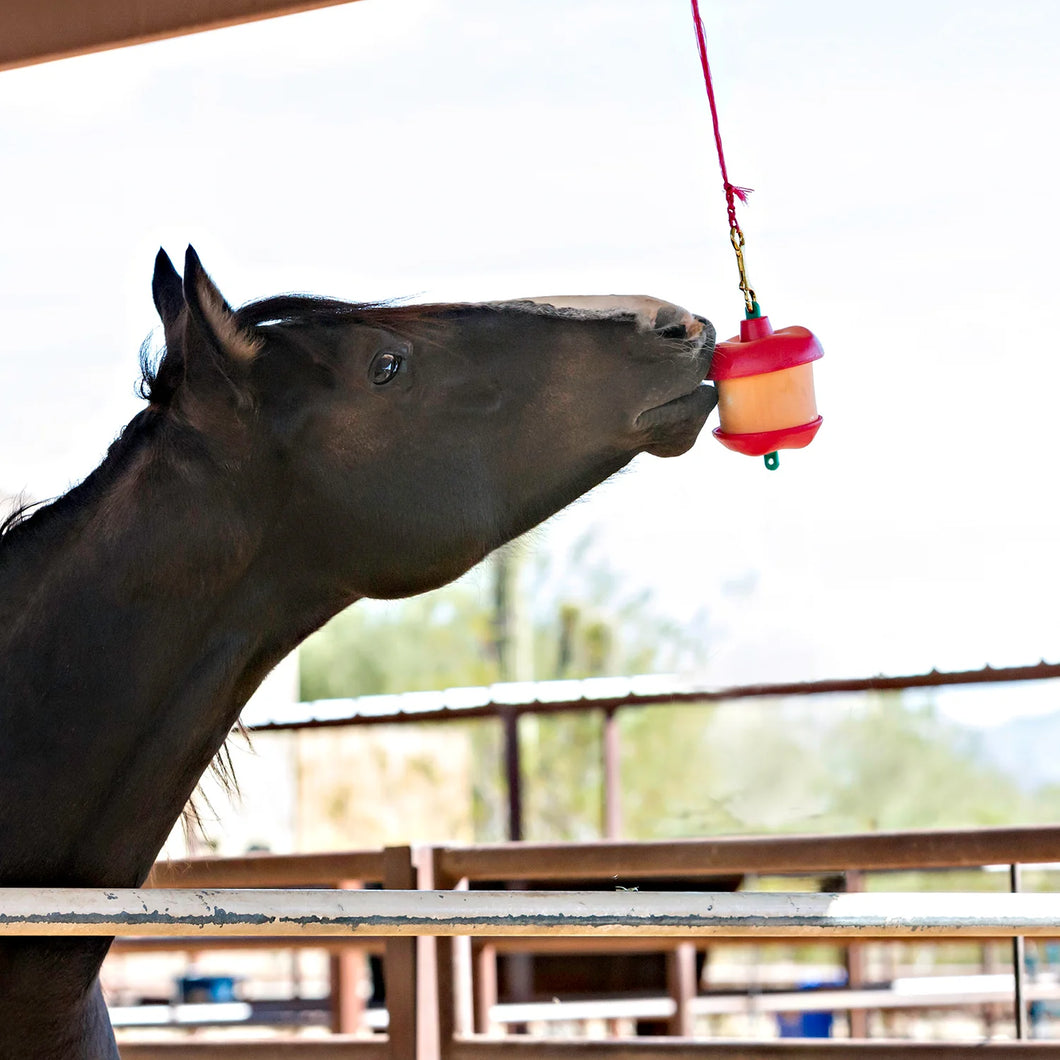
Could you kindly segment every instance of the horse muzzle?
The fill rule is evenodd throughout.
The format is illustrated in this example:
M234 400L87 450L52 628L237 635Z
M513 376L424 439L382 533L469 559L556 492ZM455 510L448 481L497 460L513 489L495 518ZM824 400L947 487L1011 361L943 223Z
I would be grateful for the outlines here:
M663 337L691 341L697 340L707 330L712 336L713 330L705 319L692 313L680 306L657 298L641 295L564 295L560 296L538 296L518 300L562 311L572 311L598 319L615 318L635 319L639 330L646 332L655 332Z

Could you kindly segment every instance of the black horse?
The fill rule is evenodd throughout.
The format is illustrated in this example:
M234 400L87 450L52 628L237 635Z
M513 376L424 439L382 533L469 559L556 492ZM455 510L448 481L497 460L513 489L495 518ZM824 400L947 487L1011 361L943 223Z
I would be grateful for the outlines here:
M669 457L690 449L715 402L715 391L704 384L713 348L713 328L704 320L658 299L538 299L514 302L391 307L283 295L231 310L189 247L183 281L163 251L157 257L153 287L167 346L155 370L145 364L143 392L149 404L123 430L100 467L64 497L9 526L0 543L0 886L136 886L141 884L202 774L232 729L246 700L274 664L335 613L361 597L398 597L441 586L620 469L641 451ZM109 938L0 940L0 1060L99 1060L118 1056L97 977Z

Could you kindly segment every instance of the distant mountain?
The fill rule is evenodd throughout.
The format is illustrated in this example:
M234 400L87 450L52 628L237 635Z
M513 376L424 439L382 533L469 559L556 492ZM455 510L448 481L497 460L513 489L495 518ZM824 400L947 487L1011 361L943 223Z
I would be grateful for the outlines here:
M1046 784L1060 784L1060 710L1046 714L1019 718L981 731L979 736L984 755L1009 775L1025 790L1032 790Z

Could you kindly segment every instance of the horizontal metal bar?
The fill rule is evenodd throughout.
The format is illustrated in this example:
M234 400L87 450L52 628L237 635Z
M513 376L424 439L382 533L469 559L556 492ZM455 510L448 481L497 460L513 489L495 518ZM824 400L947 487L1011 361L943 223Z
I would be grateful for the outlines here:
M0 889L0 935L140 935L363 936L452 935L513 936L559 935L581 937L639 935L699 937L840 937L845 938L1060 937L1060 895L976 893L801 893L445 891L351 891L10 889Z
M132 937L117 936L110 950L110 954L135 955L142 954L217 951L271 951L318 950L340 953L350 951L381 956L385 951L386 939L381 937L360 936L286 936L282 937L225 935L221 936L161 936L147 935ZM662 940L664 944L675 945L672 940Z
M622 881L644 876L710 876L751 873L806 874L835 872L857 868L875 871L966 868L1021 863L1060 863L1060 826L1015 826L967 829L896 831L831 835L788 835L635 842L598 841L575 844L510 843L438 848L437 867L446 879L599 879ZM333 886L342 880L381 881L384 876L384 851L352 851L326 854L258 854L232 858L197 858L155 862L147 887L282 887Z
M258 1039L242 1040L225 1037L219 1040L163 1041L135 1041L119 1031L119 1043L122 1060L290 1060L295 1057L311 1060L391 1060L390 1045L385 1037L377 1035L370 1037L341 1035L332 1035L319 1039Z
M988 1003L1011 1002L1013 976L960 976L967 983L956 989L942 977L923 977L917 990L903 990L896 987L873 989L819 989L707 994L691 998L688 1003L695 1015L700 1016L859 1010L903 1010L921 1008L962 1008ZM612 1019L664 1020L674 1013L677 1003L670 997L637 997L635 998L493 1004L490 1010L489 1019L493 1024L511 1024ZM1036 1000L1060 1001L1060 984L1044 983L1031 987L1027 997ZM941 984L933 990L932 983L937 978ZM980 979L991 980L983 985L976 982Z
M959 1043L935 1041L855 1041L836 1039L751 1041L691 1041L687 1039L648 1038L577 1041L516 1036L497 1039L477 1038L456 1039L446 1055L452 1060L709 1060L851 1060L907 1060L918 1057L933 1060L1029 1060L1033 1057L1060 1057L1060 1043L1039 1041L980 1041Z
M815 1060L905 1060L917 1057L933 1060L1027 1060L1060 1056L1059 1043L1039 1041L928 1042L904 1041L791 1040L744 1042L654 1038L596 1040L544 1039L523 1036L497 1039L458 1039L449 1049L452 1060L619 1060ZM322 1039L183 1041L133 1042L121 1039L122 1060L291 1060L292 1056L315 1060L383 1060L390 1056L385 1039L330 1036Z
M335 886L341 881L382 882L385 874L385 856L382 850L287 855L264 853L222 858L216 857L201 857L155 862L147 886L158 888L310 887L316 885Z
M280 1028L312 1025L298 1023L299 1016L323 1016L329 1009L331 999L324 997L311 1007L304 1002L283 1010L274 1002L255 1003L246 1001L177 1003L148 1003L123 1006L108 1005L108 1014L113 1028L132 1031L144 1028L191 1028L200 1029L213 1027L229 1029L236 1027ZM386 1008L373 1008L362 1011L359 1022L362 1028L385 1033L389 1020Z
M464 878L484 880L585 879L597 878L621 882L639 877L734 875L749 873L825 873L852 869L875 870L954 868L1029 861L1043 863L1060 861L1060 827L1021 826L979 829L935 830L829 835L731 837L662 841L620 842L607 841L576 844L502 844L438 848L435 855L435 870L441 880L452 881Z
M107 1006L112 1027L150 1027L222 1025L246 1024L253 1014L252 1004L242 1001L225 1002L182 1003L170 1004L148 1004L124 1006Z

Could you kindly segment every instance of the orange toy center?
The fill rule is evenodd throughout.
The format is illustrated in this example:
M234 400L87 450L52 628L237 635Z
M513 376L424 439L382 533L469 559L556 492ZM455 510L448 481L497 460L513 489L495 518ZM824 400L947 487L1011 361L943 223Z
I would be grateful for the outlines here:
M728 434L745 434L784 429L805 424L817 418L812 365L812 361L794 367L760 375L717 380L721 429Z

